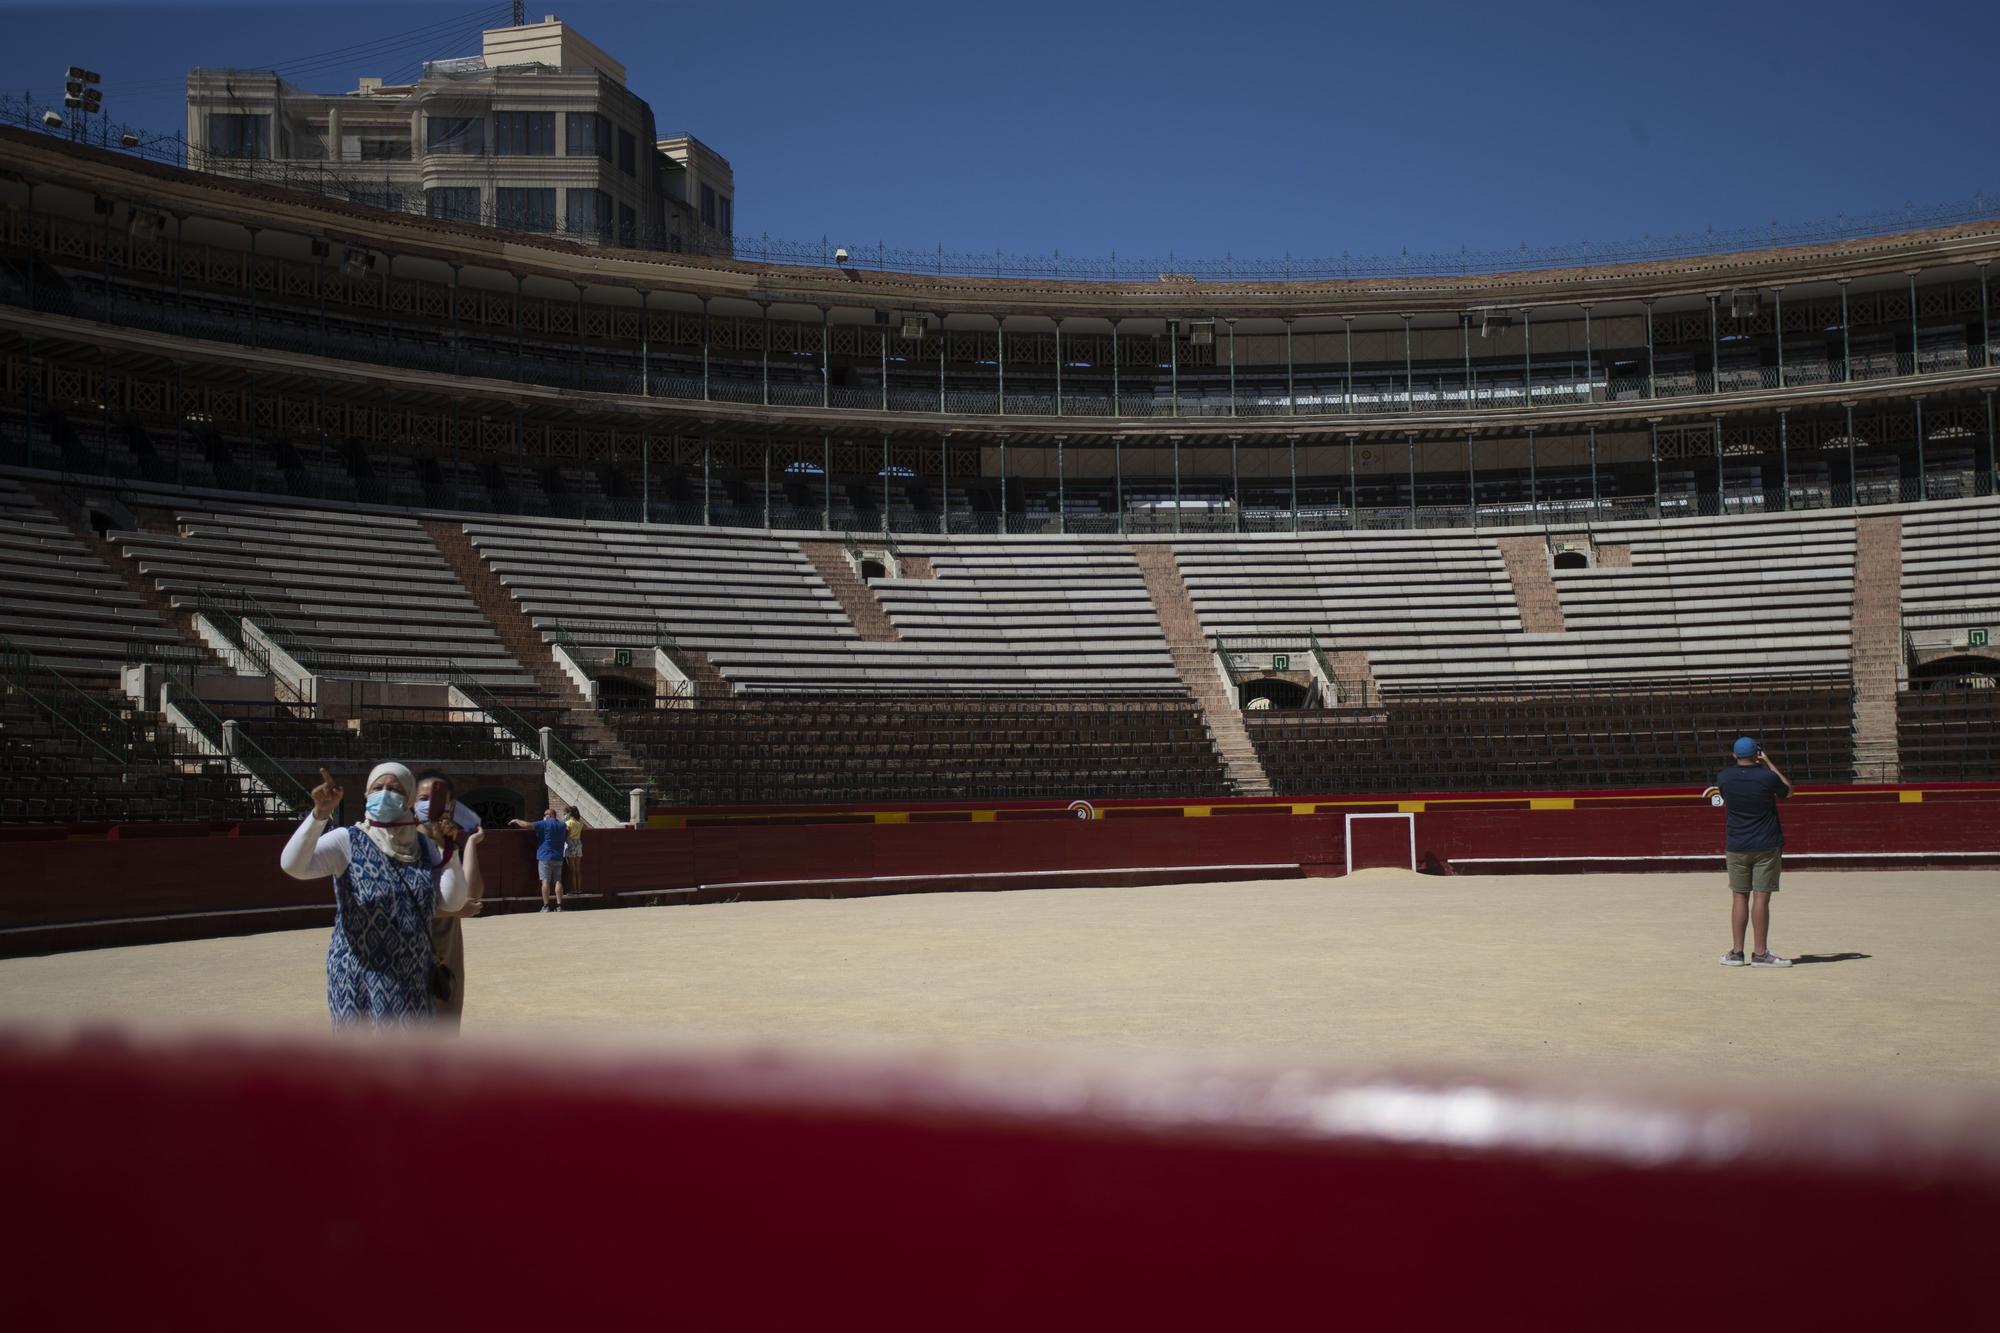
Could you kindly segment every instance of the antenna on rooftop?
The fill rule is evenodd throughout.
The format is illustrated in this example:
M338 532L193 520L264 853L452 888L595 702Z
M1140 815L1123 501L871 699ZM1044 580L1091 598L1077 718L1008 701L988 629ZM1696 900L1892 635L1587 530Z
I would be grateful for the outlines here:
M524 21L523 10L523 0L514 0L512 7L512 26L517 27L523 26Z

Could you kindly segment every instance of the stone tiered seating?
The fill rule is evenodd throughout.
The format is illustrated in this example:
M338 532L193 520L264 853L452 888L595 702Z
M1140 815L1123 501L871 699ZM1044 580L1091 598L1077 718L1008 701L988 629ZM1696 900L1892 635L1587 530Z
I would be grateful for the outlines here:
M1913 506L1902 513L1902 603L1905 616L2000 607L2000 508L1987 500Z
M1565 630L1507 646L1518 677L1600 681L1613 677L1698 679L1737 675L1848 672L1854 575L1854 520L1846 515L1773 515L1768 517L1604 527L1594 531L1599 544L1629 543L1631 567L1554 570L1553 577L1562 601Z
M1743 674L1847 671L1854 542L1851 516L1780 516L1606 527L1594 531L1599 543L1630 544L1631 567L1552 570L1562 609L1562 631L1525 633L1515 595L1494 538L1479 533L1339 534L1296 539L1179 540L1176 553L1204 627L1231 639L1316 634L1328 650L1365 651L1381 689L1640 678L1688 679Z
M320 675L361 674L416 678L434 677L453 663L493 688L532 690L532 677L512 659L420 525L412 519L347 511L211 505L172 511L177 537L144 530L111 534L126 556L178 606L196 609L201 591L247 593L276 617L280 640L294 640L314 652Z
M744 696L687 707L642 708L610 714L625 746L653 772L657 795L685 805L1076 797L1086 799L1224 794L1229 788L1194 704L1180 699L967 697L945 700L847 695Z
M704 654L734 685L746 690L902 690L1178 691L1178 683L1129 550L1118 544L905 543L904 551L937 556L937 579L878 580L874 588L903 635L898 641L865 642L796 542L758 534L519 520L470 523L465 530L535 624L553 636L557 621L663 624L681 645Z
M113 684L130 645L178 645L179 636L55 515L11 481L0 479L0 639L34 653L51 667L84 683Z

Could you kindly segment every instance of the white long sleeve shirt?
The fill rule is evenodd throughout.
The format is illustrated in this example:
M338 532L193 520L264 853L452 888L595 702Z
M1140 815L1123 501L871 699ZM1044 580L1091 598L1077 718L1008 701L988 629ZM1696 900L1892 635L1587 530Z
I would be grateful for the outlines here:
M326 829L326 821L309 814L290 837L281 855L281 870L296 879L334 878L347 871L350 863L349 838L346 827ZM440 910L458 911L467 902L468 886L457 852L446 864L438 847L425 839L431 855L431 869L441 872L435 875L436 889Z

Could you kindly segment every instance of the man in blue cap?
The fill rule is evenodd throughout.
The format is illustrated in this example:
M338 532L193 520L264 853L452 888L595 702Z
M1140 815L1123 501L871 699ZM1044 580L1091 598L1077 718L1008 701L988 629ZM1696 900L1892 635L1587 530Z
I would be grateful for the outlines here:
M1792 786L1755 740L1747 736L1737 739L1733 747L1734 764L1718 773L1716 784L1727 813L1726 861L1732 900L1731 920L1733 948L1720 959L1723 966L1745 966L1744 948L1746 923L1754 924L1755 950L1747 962L1756 967L1791 967L1791 961L1768 950L1769 896L1778 891L1783 837L1776 803L1792 794Z

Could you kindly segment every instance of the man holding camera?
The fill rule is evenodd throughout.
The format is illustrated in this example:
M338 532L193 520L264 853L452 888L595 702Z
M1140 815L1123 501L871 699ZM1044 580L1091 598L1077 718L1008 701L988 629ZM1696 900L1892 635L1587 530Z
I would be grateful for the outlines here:
M1776 802L1790 796L1793 787L1753 738L1740 737L1733 745L1734 764L1718 773L1716 784L1727 813L1726 861L1732 898L1731 917L1733 948L1720 959L1723 966L1743 966L1746 924L1754 924L1755 951L1746 961L1753 967L1790 967L1792 962L1771 952L1768 947L1770 896L1778 890L1783 839Z

